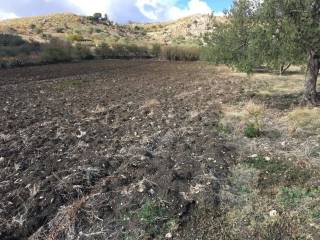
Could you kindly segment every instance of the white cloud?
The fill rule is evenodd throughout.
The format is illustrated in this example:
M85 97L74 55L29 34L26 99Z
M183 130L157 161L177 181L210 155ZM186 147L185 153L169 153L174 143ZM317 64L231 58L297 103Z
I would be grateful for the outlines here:
M79 9L82 13L87 15L91 15L94 13L99 12L105 14L112 4L112 1L108 0L68 0L70 3L79 8Z
M11 12L8 12L0 10L0 20L9 19L18 18L18 17L15 13Z
M200 13L204 14L213 12L212 10L205 1L201 0L190 0L185 8L181 8L176 6L177 0L136 0L136 5L142 14L151 20L157 21L164 20L171 20L176 19L190 15Z
M199 13L203 14L207 14L212 12L212 10L208 5L206 2L199 0L190 0L186 8L182 8L182 9L175 6L172 7L168 9L168 18L171 19L175 19L187 16L194 14L198 14Z
M7 0L0 0L0 19L17 17L17 15L22 16L41 15L58 12L72 12L84 15L91 15L96 12L99 12L103 14L107 13L112 20L119 22L126 22L129 20L146 22L147 21L156 21L171 20L197 13L210 13L211 9L206 2L208 0L188 0L186 5L182 7L178 7L179 0L15 0L20 2L14 5Z
M214 16L225 16L225 13L223 12L214 12Z
M119 14L129 16L133 16L142 15L147 19L151 21L171 20L187 16L192 14L201 13L210 13L213 11L204 0L190 0L185 8L181 8L176 6L178 0L112 0L67 0L72 4L80 10L83 14L90 15L96 12L106 13L113 18L117 18ZM123 9L123 12L121 13L120 9Z

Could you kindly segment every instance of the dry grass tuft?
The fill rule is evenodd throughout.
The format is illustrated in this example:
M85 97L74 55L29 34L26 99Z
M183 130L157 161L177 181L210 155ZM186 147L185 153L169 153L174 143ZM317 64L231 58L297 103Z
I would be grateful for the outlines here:
M303 107L305 108L297 108L290 112L286 118L285 119L288 123L289 132L292 134L302 133L313 134L319 134L320 132L320 109L318 108L309 108Z
M156 99L150 99L146 101L145 100L144 106L143 104L142 108L153 108L157 107L161 105L160 101Z
M265 107L263 105L254 103L251 99L247 104L246 103L245 109L248 115L248 117L260 118L263 114L265 110Z

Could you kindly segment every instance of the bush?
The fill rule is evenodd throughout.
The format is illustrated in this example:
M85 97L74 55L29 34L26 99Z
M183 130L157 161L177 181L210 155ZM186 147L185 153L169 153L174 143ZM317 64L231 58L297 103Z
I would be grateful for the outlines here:
M110 46L104 43L102 44L96 48L95 52L98 57L105 59L107 58L112 59L121 59L140 58L147 58L151 57L151 55L148 48L135 45L136 44L117 44Z
M129 58L129 52L126 46L127 45L120 44L116 44L112 46L112 54L111 58L121 59L124 58L122 59L126 58Z
M131 45L127 45L126 47L129 55L127 56L130 58L146 58L150 57L149 51L147 47L138 46L134 44L129 44Z
M83 37L79 34L69 34L68 36L67 34L67 38L66 36L67 40L68 40L72 42L81 41L83 41Z
M249 101L245 107L247 123L245 128L244 131L245 136L249 137L247 138L253 138L261 136L262 120L264 113L265 109L263 105L259 105L254 103L255 102Z
M200 59L200 52L199 48L195 47L191 47L175 46L168 46L162 48L161 53L162 57L168 60L173 61L196 61Z
M95 49L95 54L99 57L103 59L110 58L112 55L112 50L108 44L104 43L103 43Z
M73 58L82 60L86 60L93 59L94 57L89 47L79 44L78 44L74 47L73 52Z
M155 57L160 57L161 53L161 45L159 44L153 44L152 47L151 52L154 58Z
M8 34L0 34L0 46L20 46L26 44L26 41L21 38L20 36Z
M71 61L72 59L72 53L73 49L70 43L66 42L56 39L52 39L48 44L43 47L41 54L41 62L48 63L67 62Z
M60 27L58 27L57 29L56 27L56 32L59 33L64 33L64 28Z

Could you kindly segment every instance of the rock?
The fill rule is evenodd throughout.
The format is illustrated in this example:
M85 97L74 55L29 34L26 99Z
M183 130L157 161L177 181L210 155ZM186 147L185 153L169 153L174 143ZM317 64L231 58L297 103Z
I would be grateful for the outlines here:
M166 239L172 239L172 233L167 233L165 236Z

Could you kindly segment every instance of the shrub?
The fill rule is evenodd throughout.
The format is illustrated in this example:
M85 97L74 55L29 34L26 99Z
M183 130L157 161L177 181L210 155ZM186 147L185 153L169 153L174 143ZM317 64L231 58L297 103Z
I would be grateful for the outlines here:
M127 50L129 55L127 56L130 58L148 58L150 56L149 51L147 47L138 46L135 44L130 44L126 46Z
M95 54L99 57L104 59L109 58L112 56L112 50L108 44L104 43L103 43L95 49Z
M41 28L36 27L32 30L37 34L39 34L43 33L43 30Z
M56 39L52 39L48 44L43 47L41 54L41 61L45 63L68 62L72 60L72 47L70 43L60 40Z
M122 58L129 58L129 52L126 46L127 45L120 44L116 44L112 46L112 53L111 58L117 58L121 59Z
M136 44L115 44L110 47L110 46L105 43L102 44L96 48L95 52L98 57L106 59L106 58L115 59L120 59L139 58L147 58L151 57L151 55L148 48L135 45Z
M68 36L67 34L67 38L66 36L67 40L68 40L72 42L81 41L83 40L83 37L81 35L77 34L69 34Z
M89 47L79 44L78 44L74 47L73 52L73 58L82 60L80 59L86 60L93 59L94 57Z
M255 102L250 101L245 107L246 115L247 122L244 131L245 136L249 137L250 138L258 137L261 135L262 121L262 117L264 113L264 106L253 103Z
M27 43L26 42L26 41L21 38L20 36L8 34L0 34L0 46L20 46Z
M34 24L30 24L30 28L33 29L37 28L36 27L36 25Z
M57 29L56 27L56 32L59 33L64 33L64 28L60 27L58 27Z
M168 60L173 61L196 61L200 59L200 52L199 48L195 47L175 46L168 46L162 48L161 53L162 57Z
M154 58L155 57L160 57L161 53L161 45L159 44L153 44L152 47L151 52Z

